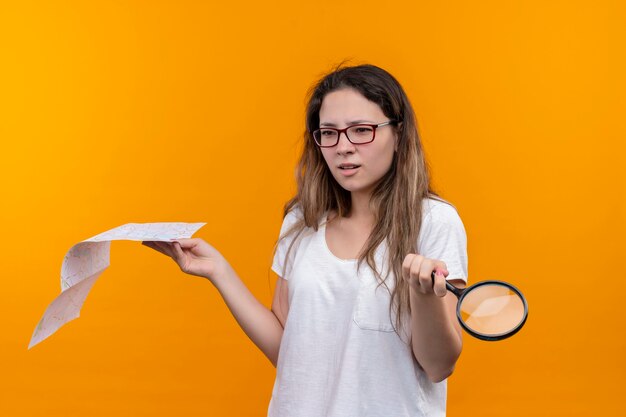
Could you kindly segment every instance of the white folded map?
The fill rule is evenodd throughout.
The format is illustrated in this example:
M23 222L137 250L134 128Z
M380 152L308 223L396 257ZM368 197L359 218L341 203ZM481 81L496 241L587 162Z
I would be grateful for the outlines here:
M47 308L42 318L37 325L30 340L29 349L51 335L66 323L79 317L81 308L91 288L97 279L110 264L110 241L119 240L146 241L168 241L181 238L189 238L206 223L160 222L162 223L128 223L97 235L72 246L65 256L61 270L61 293Z

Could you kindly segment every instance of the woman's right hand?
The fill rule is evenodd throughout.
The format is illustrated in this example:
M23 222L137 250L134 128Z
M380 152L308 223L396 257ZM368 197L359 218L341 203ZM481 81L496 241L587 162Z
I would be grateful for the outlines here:
M218 276L224 273L228 270L229 265L225 258L212 246L200 238L182 238L173 240L169 242L163 241L143 241L142 244L151 248L172 258L178 265L182 271L188 274L204 277L212 281Z

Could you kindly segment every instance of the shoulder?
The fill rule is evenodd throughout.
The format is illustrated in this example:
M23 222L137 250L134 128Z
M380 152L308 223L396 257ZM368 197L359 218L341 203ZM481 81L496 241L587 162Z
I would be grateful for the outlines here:
M427 198L422 201L422 218L423 220L422 225L431 224L449 224L454 225L463 224L456 208L450 203L444 200L433 198Z
M293 225L301 219L303 218L303 214L302 210L299 205L297 205L293 207L284 215L283 222L283 226L285 226L289 227Z
M301 208L299 205L295 205L284 215L282 223L280 232L280 236L283 237L290 235L296 230L296 225L302 221L304 216Z
M289 211L283 216L283 223L281 233L292 228L298 224L297 230L317 231L321 226L327 223L327 219L332 217L332 210L328 210L320 213L321 214L310 214L311 218L307 221L304 211L300 205L298 203L289 209Z
M422 222L419 233L418 245L424 249L429 243L455 240L462 242L466 242L466 234L464 225L455 207L451 203L434 198L423 199L422 208Z

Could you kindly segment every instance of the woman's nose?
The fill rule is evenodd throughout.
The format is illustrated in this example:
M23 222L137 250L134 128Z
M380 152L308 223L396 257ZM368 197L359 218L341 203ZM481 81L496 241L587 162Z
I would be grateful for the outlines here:
M343 132L339 134L339 136L337 146L337 153L340 154L354 152L355 145L349 141L346 132Z

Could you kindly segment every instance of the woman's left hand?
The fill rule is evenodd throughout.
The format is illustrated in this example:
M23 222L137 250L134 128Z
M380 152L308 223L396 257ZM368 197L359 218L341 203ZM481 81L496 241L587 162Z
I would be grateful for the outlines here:
M409 283L409 287L418 293L426 295L435 295L439 297L444 297L447 293L445 278L449 273L446 265L443 261L427 258L418 254L408 254L405 258L402 265L402 272L403 278ZM433 280L431 274L435 270L435 279Z

